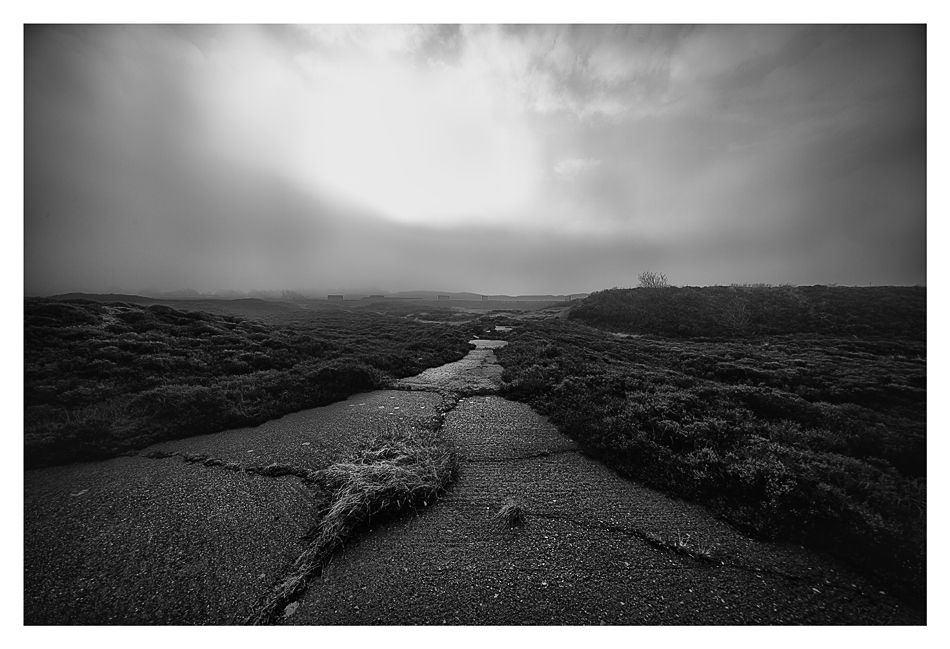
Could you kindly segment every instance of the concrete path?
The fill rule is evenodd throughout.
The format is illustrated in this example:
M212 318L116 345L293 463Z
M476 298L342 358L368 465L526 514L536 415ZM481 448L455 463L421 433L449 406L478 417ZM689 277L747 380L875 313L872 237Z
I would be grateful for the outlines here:
M267 478L186 463L176 458L159 461L134 457L27 472L25 489L24 624L224 624L238 622L241 615L305 547L302 538L314 522L313 499L297 478Z
M439 502L416 515L378 526L347 545L281 621L287 624L923 624L923 615L900 604L831 560L796 547L753 542L712 517L704 508L676 500L620 477L578 451L576 445L528 407L492 395L502 375L492 351L504 341L474 341L478 347L467 358L400 382L400 390L359 394L343 402L290 415L261 426L155 445L134 457L30 471L25 474L25 624L232 624L242 622L303 550L325 495L294 476L267 477L254 471L273 464L300 469L320 469L391 425L430 425L447 403L461 397L444 419L444 433L464 459L458 482ZM506 528L495 515L506 502L522 510L524 525Z
M431 368L414 377L403 379L396 384L398 388L412 390L423 390L461 394L478 394L495 392L500 387L502 371L492 350L505 346L508 342L499 340L484 340L476 339L469 342L477 346L464 359L435 368Z
M722 624L921 624L923 617L877 590L835 562L797 547L762 543L742 536L701 507L673 499L621 477L578 452L574 443L526 406L492 396L464 398L446 418L445 433L465 458L458 482L442 500L422 514L384 526L348 545L344 554L326 568L285 623L319 625L491 624L496 625L606 624L611 625ZM522 507L526 524L512 529L501 526L494 516L507 501ZM711 550L712 560L707 562L696 550Z
M258 600L306 547L303 537L311 530L324 495L294 476L264 477L249 470L276 463L306 469L321 469L388 426L429 424L438 415L441 397L427 392L383 391L353 396L346 401L289 415L260 426L158 444L133 457L26 471L24 489L24 620L26 624L241 624Z

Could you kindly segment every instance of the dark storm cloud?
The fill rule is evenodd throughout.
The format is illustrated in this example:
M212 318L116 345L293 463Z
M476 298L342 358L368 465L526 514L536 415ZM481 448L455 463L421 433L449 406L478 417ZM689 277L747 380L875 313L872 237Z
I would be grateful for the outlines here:
M662 270L678 284L753 282L923 283L926 279L926 32L918 26L496 27L64 27L27 27L24 75L25 269L27 292L192 287L200 290L379 286L387 291L429 287L490 293L580 292L634 283L640 270Z

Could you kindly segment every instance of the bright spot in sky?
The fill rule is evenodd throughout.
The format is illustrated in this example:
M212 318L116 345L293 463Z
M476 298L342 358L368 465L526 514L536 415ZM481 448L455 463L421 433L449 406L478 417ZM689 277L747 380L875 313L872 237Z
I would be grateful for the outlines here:
M131 289L367 288L402 290L433 287L493 293L565 293L633 284L644 269L661 270L677 284L748 282L925 283L927 268L927 25L792 26L470 25L171 25L36 25L24 31L24 227L26 290L41 294L104 289L120 281Z
M536 149L528 130L519 124L517 116L494 111L489 90L475 79L472 83L435 71L414 71L392 64L351 76L347 73L325 79L317 92L308 95L296 163L304 181L316 177L329 189L361 201L385 215L401 221L444 223L472 217L499 217L528 207L536 194Z
M484 73L476 69L447 69L442 66L413 65L405 59L358 56L327 58L310 54L296 55L293 68L269 65L264 43L254 42L252 34L240 49L254 52L217 93L220 139L226 158L242 157L250 164L279 169L302 189L324 196L329 194L399 222L450 226L464 221L501 222L523 213L538 199L543 168L537 138L525 122L525 116ZM235 132L246 134L239 146L232 138Z

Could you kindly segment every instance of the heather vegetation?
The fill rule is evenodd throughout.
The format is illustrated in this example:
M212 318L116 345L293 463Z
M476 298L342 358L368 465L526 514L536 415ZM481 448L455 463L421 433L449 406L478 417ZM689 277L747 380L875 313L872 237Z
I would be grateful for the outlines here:
M568 320L524 321L508 335L509 345L495 352L505 369L503 395L530 404L591 453L627 475L674 494L706 503L735 526L761 537L797 541L845 558L911 599L921 601L925 593L926 505L926 296L923 288L763 287L665 288L597 292L573 308Z
M420 322L373 312L337 309L285 314L256 318L175 309L167 306L32 298L25 300L25 463L29 467L105 458L163 440L258 424L287 413L340 400L356 392L385 387L392 379L415 375L424 369L460 359L468 352L468 332L462 327Z
M707 337L726 338L807 333L828 336L850 336L908 340L924 342L926 333L926 289L922 287L901 287L767 286L673 287L651 281L653 288L613 289L594 293L574 307L569 315L571 319L613 331L673 337Z

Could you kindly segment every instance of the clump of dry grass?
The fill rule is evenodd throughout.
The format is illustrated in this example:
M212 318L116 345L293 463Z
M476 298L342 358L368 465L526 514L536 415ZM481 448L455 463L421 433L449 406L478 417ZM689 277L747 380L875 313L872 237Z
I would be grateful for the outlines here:
M508 528L522 527L526 522L524 510L513 499L509 499L499 510L494 516L494 520L503 527Z
M375 516L391 515L409 509L428 506L454 480L458 466L457 456L433 431L412 429L390 430L376 439L350 459L339 462L322 471L311 473L310 478L332 494L329 507L314 533L312 545L295 561L288 576L272 590L259 608L247 621L251 624L267 624L277 617L291 601L304 591L309 581L319 574L330 557L355 532Z

